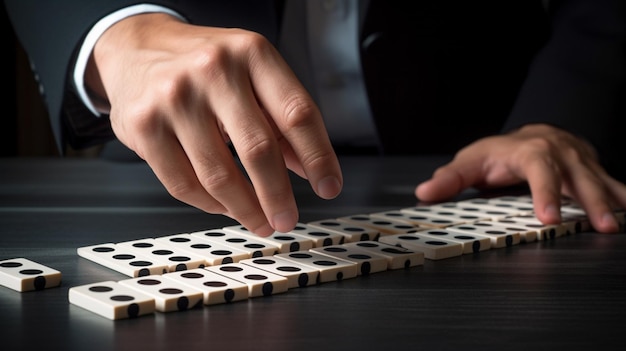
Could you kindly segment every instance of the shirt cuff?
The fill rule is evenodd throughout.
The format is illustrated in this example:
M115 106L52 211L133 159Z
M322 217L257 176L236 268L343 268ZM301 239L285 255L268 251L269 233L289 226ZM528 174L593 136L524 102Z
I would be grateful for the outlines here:
M138 4L121 9L110 14L99 20L90 30L84 40L81 47L76 60L73 75L74 82L79 98L89 110L97 116L110 113L110 107L108 104L96 103L89 95L84 83L84 77L87 64L89 58L97 41L104 32L110 27L121 20L134 15L145 13L152 13L156 12L169 14L186 22L188 21L178 13L168 8L161 6L149 4Z

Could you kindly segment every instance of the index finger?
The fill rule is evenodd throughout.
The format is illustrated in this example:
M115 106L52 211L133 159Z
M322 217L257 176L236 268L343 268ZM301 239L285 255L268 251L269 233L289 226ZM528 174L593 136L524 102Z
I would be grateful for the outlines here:
M263 64L256 62L251 62L251 80L257 97L273 120L277 128L291 148L296 160L289 160L288 165L302 169L317 195L328 200L335 197L341 192L343 180L339 162L329 139L320 111L311 97L306 90L300 83L285 61L281 58L277 51L271 49L261 58L257 57L252 60L263 60ZM292 162L300 163L294 166Z

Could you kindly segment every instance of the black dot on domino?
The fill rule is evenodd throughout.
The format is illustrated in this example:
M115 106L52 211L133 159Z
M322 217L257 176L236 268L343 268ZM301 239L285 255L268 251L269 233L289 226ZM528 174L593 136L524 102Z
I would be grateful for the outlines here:
M227 302L231 302L235 296L235 293L233 289L228 289L224 291L224 300Z
M371 270L371 266L370 262L363 262L361 266L361 274L365 276L370 274Z
M472 249L474 253L476 253L480 251L480 242L476 240L472 244Z
M268 296L272 295L273 289L273 285L271 282L267 282L263 284L262 289L263 296Z

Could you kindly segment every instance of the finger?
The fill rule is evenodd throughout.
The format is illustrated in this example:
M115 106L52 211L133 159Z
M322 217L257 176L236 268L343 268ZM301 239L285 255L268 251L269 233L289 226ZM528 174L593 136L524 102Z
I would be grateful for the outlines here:
M252 187L236 163L229 148L223 141L223 137L215 121L209 112L197 111L187 111L187 118L176 124L176 133L178 137L186 155L189 159L197 178L205 193L209 194L225 208L224 213L238 221L252 232L264 236L269 235L275 231L270 225Z
M605 180L603 176L597 174L597 168L594 172L594 167L590 167L580 163L570 161L569 166L570 181L568 185L572 197L578 201L585 211L594 229L603 233L611 233L616 232L619 228L618 224L612 209L613 197L607 190Z
M467 188L479 182L483 177L482 167L483 163L483 157L482 153L469 153L462 149L450 163L438 168L430 179L418 185L415 190L415 194L417 198L423 201L430 202L440 201L451 198Z
M246 75L242 75L236 84L222 84L221 98L224 103L214 107L215 112L219 117L251 181L259 203L268 221L274 230L284 232L292 230L298 222L298 212L286 166L282 156L281 149L272 129L256 100ZM222 201L228 201L233 207L237 205L236 201L218 198ZM236 96L236 98L224 99L224 96ZM236 76L229 79L236 82ZM215 100L218 96L208 97Z
M343 182L340 166L329 139L319 110L309 95L286 64L276 52L272 50L259 59L251 62L251 77L256 95L261 103L275 122L278 129L293 151L294 158L289 160L289 168L301 168L318 196L327 199L335 198L340 192ZM267 60L265 64L258 64L262 60Z
M606 185L608 193L611 194L614 201L611 204L613 209L626 209L626 185L623 183L610 176L606 172L602 172L601 177Z
M532 152L524 156L519 158L520 162L517 172L521 173L521 176L526 179L532 195L535 214L540 221L545 224L557 224L561 222L560 204L561 194L561 174L560 167L549 153Z
M142 157L150 167L169 193L175 198L179 200L209 213L226 213L226 208L205 191L204 187L199 181L194 169L188 158L175 136L168 134L158 138L147 138L140 142L136 143L137 147L144 151L141 152Z

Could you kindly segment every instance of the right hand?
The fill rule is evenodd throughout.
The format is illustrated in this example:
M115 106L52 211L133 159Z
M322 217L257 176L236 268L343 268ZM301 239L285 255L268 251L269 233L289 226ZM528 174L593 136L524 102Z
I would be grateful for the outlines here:
M298 220L298 212L288 175L288 169L307 179L318 196L329 200L340 193L343 181L339 163L327 135L319 109L274 47L260 34L242 30L189 25L165 14L142 14L122 20L107 30L97 42L85 76L85 83L91 91L109 102L112 128L119 140L145 160L172 196L209 213L220 213L235 219L252 232L265 237L276 231L286 232L294 228ZM232 143L249 179L240 171L227 143Z

